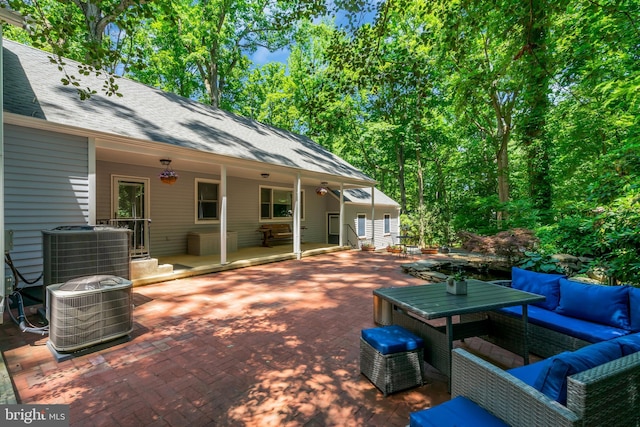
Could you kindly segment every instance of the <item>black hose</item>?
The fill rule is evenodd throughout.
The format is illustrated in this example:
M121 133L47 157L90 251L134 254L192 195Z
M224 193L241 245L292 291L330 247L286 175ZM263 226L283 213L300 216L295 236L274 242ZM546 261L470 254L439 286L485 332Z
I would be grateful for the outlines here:
M25 284L31 285L39 281L43 277L43 273L36 279L32 281L27 280L18 270L13 263L13 262L9 253L5 253L5 261L11 270L14 276L15 280L12 291L21 293L25 288L18 288L18 279L22 280ZM34 301L38 303L44 303L44 300L42 298L38 298L32 295L24 295Z
M9 253L5 253L5 262L8 264L12 271L14 275L14 277L18 277L25 283L30 285L35 283L39 281L43 277L43 273L36 279L32 281L27 280L17 269L13 263L13 262ZM17 279L15 285L14 283L14 288L17 287Z

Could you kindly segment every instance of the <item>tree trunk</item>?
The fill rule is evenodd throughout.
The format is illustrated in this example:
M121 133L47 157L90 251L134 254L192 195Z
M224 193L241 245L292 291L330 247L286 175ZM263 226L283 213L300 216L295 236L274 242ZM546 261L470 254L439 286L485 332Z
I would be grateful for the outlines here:
M526 68L524 88L525 113L523 117L523 143L527 157L527 167L529 183L529 195L535 208L544 216L549 213L552 203L552 188L549 173L549 145L545 133L545 118L549 108L548 91L549 82L548 65L548 57L546 51L545 2L529 2L530 10L523 23L525 39L523 47L515 59L522 59Z
M401 212L406 214L407 208L407 202L405 180L405 159L404 148L403 144L396 144L396 156L398 168L398 185L400 193L401 201Z
M497 128L496 133L497 152L496 152L498 196L501 204L508 202L510 198L509 171L508 146L511 129L511 104L505 103L501 103L497 93L494 89L490 94L494 109ZM502 221L507 219L507 213L502 210L498 210L497 215L497 224L498 228L502 228Z
M421 151L418 147L416 150L417 173L418 195L418 211L420 216L419 219L419 241L418 243L421 248L425 245L424 235L425 237L425 231L424 211L425 207L424 200L424 173L422 163L422 158Z
M451 217L451 210L448 202L447 181L443 167L443 160L436 155L433 160L436 167L436 177L437 181L436 186L437 190L436 199L440 208L438 213L443 216L440 222L443 227L443 232L444 242L439 242L442 244L449 245L451 241L450 231Z
M509 178L508 149L509 134L502 133L499 137L499 147L496 158L497 164L498 196L501 204L508 202L510 197ZM502 221L507 219L507 213L501 210L497 211L497 218L498 228L502 228Z

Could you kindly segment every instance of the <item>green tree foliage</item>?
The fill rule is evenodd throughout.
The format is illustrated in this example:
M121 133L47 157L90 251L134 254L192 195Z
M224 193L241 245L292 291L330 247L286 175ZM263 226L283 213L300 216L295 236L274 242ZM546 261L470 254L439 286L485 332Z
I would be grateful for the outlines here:
M9 6L23 15L27 23L26 31L29 37L15 31L10 32L23 42L29 41L34 45L51 52L51 60L57 64L62 74L61 80L64 85L70 85L76 89L81 99L86 99L97 91L92 87L82 87L81 76L92 74L105 77L102 91L108 95L119 95L117 81L114 75L119 67L126 68L127 64L122 53L128 48L125 44L125 35L134 33L140 24L141 20L149 17L150 9L146 3L140 0L112 0L92 1L74 0L70 1L40 0L23 1L19 0L7 0ZM83 63L75 70L70 70L63 58L71 58Z
M232 111L267 124L285 129L294 129L298 114L292 101L294 89L292 79L286 75L286 66L281 63L268 63L262 67L253 69L246 80L235 80L229 85L239 84L231 89L236 94L235 101Z
M143 59L141 66L132 69L131 75L147 83L157 85L166 90L178 89L180 94L217 107L232 109L237 103L235 98L239 89L237 82L247 79L250 62L248 57L260 47L276 50L290 43L290 34L297 17L310 11L300 6L308 4L282 0L275 2L264 0L209 0L201 1L167 0L153 3L154 20L138 36L137 43L145 47L140 53Z

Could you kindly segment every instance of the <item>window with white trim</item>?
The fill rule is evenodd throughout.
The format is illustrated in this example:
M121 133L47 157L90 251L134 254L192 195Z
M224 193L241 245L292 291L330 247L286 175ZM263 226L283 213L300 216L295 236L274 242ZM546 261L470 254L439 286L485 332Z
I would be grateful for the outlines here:
M219 219L219 181L196 178L195 183L195 201L196 223L218 221Z
M260 186L260 220L288 220L292 218L293 214L293 190L286 188ZM301 219L304 220L304 190L302 190L300 203L301 215Z
M366 238L366 214L357 214L356 224L358 237L361 238Z
M384 234L387 235L391 234L390 233L390 214L384 214L383 221Z

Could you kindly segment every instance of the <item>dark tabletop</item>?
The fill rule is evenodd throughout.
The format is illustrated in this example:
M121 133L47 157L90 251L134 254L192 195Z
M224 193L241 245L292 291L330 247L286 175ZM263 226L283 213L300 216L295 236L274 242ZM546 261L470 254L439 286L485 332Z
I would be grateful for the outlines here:
M545 300L544 296L518 290L477 280L467 279L467 295L453 295L446 292L446 283L439 283L405 287L376 289L372 293L399 307L428 319L433 319L450 316L491 310L504 307L528 304Z

